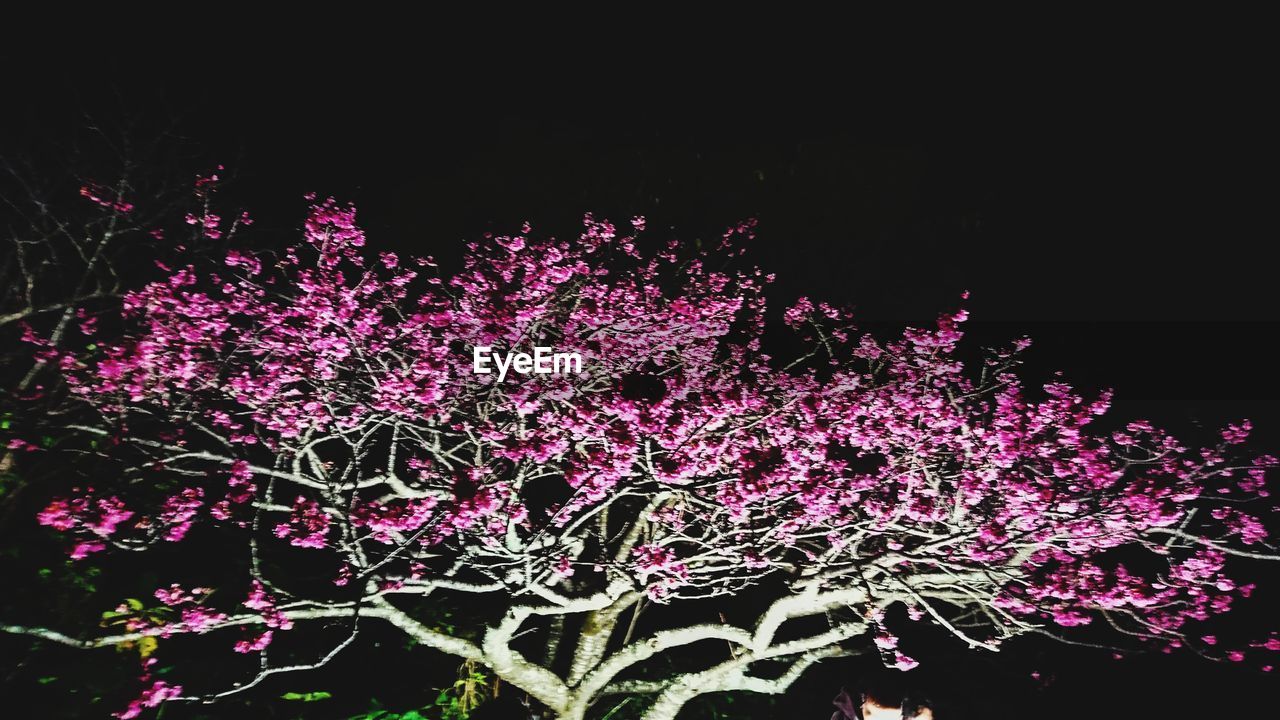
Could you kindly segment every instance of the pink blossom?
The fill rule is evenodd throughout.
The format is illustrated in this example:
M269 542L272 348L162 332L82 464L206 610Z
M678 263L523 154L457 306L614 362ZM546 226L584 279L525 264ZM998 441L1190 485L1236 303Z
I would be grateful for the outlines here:
M80 187L79 195L102 207L122 213L130 213L134 208L134 204L121 200L111 199L112 191L93 183Z
M333 584L338 587L345 587L353 578L353 573L349 565L344 564L339 570L337 576L333 579Z
M877 647L882 650L889 650L898 647L898 638L888 633L882 632L875 635L874 642Z
M76 560L82 559L95 552L99 552L107 548L104 543L96 541L84 541L76 544L69 555L71 559Z
M918 666L919 662L916 660L899 652L896 652L894 666L901 671L908 671Z
M145 708L155 708L167 700L181 696L183 689L182 685L171 685L163 681L155 681L141 693L139 697L129 703L125 710L113 714L120 720L130 720L139 716Z
M569 556L563 556L553 565L553 573L560 578L570 578L574 573L573 563Z
M248 640L241 640L236 643L234 647L235 652L242 653L258 652L265 649L271 642L273 635L273 630L267 630Z
M324 548L329 530L329 519L317 502L309 500L304 496L298 496L295 500L293 513L289 522L277 524L274 530L275 537L289 539L291 546L316 549Z

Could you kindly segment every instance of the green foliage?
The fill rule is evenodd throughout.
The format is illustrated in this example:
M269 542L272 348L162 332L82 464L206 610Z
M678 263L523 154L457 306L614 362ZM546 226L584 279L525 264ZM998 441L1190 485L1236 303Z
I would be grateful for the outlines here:
M309 692L286 692L279 697L284 700L307 702L315 702L329 699L332 697L332 693L325 691L313 691Z
M41 581L49 585L48 592L59 592L75 591L77 595L82 596L96 592L97 588L92 579L101 576L102 568L92 565L86 565L70 560L65 560L60 570L48 567L39 568L36 572Z
M349 720L431 720L428 715L425 715L418 710L409 710L403 713L395 712L384 708L378 700L373 699L370 704L370 709L366 712L350 717Z
M606 714L600 720L614 720L620 711L623 711L627 706L632 704L633 697L627 697L617 704L610 708Z
M431 706L399 712L386 709L376 699L372 700L368 711L350 718L348 720L467 720L475 709L493 696L495 689L489 678L474 661L466 661L459 669L459 677L449 686L440 689L435 700Z
M115 610L105 611L101 614L100 627L126 626L131 619L138 619L150 625L162 625L170 621L174 614L172 609L162 605L149 608L138 598L127 598ZM136 641L125 641L116 645L117 651L137 650L141 658L145 659L151 656L158 647L158 639L154 636L147 636Z
M488 678L474 661L467 661L459 668L460 676L451 686L441 689L433 705L439 711L441 720L467 720L471 712L486 700L491 691Z

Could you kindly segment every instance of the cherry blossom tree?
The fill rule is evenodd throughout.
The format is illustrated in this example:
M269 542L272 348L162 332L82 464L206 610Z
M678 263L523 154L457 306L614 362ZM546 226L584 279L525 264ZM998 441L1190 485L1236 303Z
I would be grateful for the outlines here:
M887 340L858 332L846 311L802 298L783 314L808 351L781 361L764 349L767 273L742 264L740 247L756 230L745 222L705 252L647 238L640 217L621 229L588 216L580 237L558 241L523 232L470 243L460 271L445 275L431 259L368 253L353 208L315 200L299 244L278 253L232 251L217 268L191 264L125 297L122 337L97 339L94 351L41 347L98 420L74 428L94 441L98 479L50 502L37 520L66 536L72 559L188 541L197 526L216 526L242 545L225 551L227 565L246 569L238 585L213 588L167 583L153 591L160 610L116 609L122 631L83 638L45 627L6 624L3 629L89 649L138 640L207 634L212 651L256 656L258 671L230 688L142 669L143 693L117 716L129 719L163 702L214 701L247 690L270 676L320 667L348 647L368 623L388 624L421 645L482 665L563 719L582 719L614 695L643 698L645 720L668 720L700 694L727 691L781 693L816 661L867 649L903 671L916 666L885 621L891 608L952 633L976 651L998 651L1009 638L1034 632L1077 642L1088 625L1105 628L1114 645L1192 651L1262 665L1280 637L1229 648L1198 630L1254 589L1236 570L1277 555L1255 505L1265 505L1268 458L1241 455L1249 424L1229 426L1212 447L1190 448L1149 423L1105 419L1109 396L1086 398L1061 381L1027 387L1016 372L1024 340L967 365L957 358L965 311ZM473 349L528 350L539 345L583 356L581 373L476 375ZM448 597L499 609L467 630L442 627L423 609ZM322 629L337 636L324 652L305 657L280 647L282 636ZM281 571L280 557L323 569L318 586ZM708 663L674 672L661 662L698 646Z

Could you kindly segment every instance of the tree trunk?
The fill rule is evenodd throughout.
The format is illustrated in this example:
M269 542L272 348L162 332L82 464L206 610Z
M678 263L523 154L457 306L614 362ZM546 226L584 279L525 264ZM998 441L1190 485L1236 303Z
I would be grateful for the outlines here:
M683 706L698 695L710 689L697 687L686 684L677 683L661 693L651 706L642 714L642 720L674 720Z

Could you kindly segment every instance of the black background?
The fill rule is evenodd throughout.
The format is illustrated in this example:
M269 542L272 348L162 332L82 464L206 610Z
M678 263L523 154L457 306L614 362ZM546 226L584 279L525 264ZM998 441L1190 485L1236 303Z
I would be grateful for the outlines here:
M1115 388L1117 417L1150 417L1194 442L1229 420L1253 418L1258 450L1280 452L1280 398L1272 352L1279 321L1274 264L1277 146L1265 79L1236 63L1150 57L1087 68L1075 63L994 77L988 69L954 70L944 61L929 82L889 80L835 61L784 71L731 59L657 70L643 61L622 74L590 73L604 51L597 49L544 68L529 61L535 48L475 47L466 52L382 58L318 43L284 51L270 61L260 48L101 50L78 55L65 48L34 63L26 53L11 53L3 117L3 150L11 153L66 136L86 118L181 135L235 177L229 191L259 219L258 231L286 239L301 223L306 191L356 202L373 246L457 259L463 240L531 221L538 232L570 234L585 211L620 221L641 213L657 235L707 239L746 216L761 221L751 258L780 277L772 295L775 311L801 294L854 305L868 327L883 332L957 306L962 290L971 290L972 334L985 343L1032 336L1029 372L1045 379L1056 369L1083 389ZM980 717L1225 717L1275 702L1275 678L1194 658L1124 660L1074 651L1041 657L1046 648L1032 644L1006 657L938 660L939 684ZM813 669L782 704L748 711L752 717L824 718L828 698L862 666L848 660ZM338 667L375 695L380 677L356 658ZM1261 593L1249 616L1274 629L1275 591ZM1050 666L1055 682L1040 690L1027 674Z

